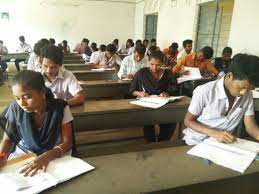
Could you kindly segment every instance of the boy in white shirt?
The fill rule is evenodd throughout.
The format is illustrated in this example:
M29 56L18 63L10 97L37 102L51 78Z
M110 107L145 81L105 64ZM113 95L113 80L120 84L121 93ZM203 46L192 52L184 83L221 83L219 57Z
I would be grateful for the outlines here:
M146 55L145 57L146 47L142 44L138 44L135 48L134 53L131 55L124 58L121 64L120 69L118 73L118 77L121 79L132 79L135 73L140 69L148 66L148 61Z

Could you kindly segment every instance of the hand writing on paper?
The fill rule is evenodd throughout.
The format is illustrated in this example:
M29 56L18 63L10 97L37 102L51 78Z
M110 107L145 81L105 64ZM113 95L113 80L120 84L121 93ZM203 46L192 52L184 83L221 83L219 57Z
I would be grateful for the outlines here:
M143 91L141 92L139 92L139 97L148 97L149 95L149 94Z
M219 142L224 143L232 143L236 141L236 137L225 131L217 131L215 130L213 137L219 141Z
M165 92L163 92L159 94L159 97L163 97L164 98L169 97L169 94Z
M184 69L184 67L182 67L180 71L178 73L181 75L189 75L189 71Z

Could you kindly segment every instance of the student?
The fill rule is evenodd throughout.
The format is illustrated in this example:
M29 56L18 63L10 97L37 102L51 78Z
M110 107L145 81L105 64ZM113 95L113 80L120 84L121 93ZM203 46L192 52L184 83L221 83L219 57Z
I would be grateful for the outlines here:
M183 42L183 50L180 51L177 57L177 61L179 61L186 55L191 53L192 49L192 47L193 41L189 39L185 40Z
M146 51L147 50L149 42L147 39L144 39L143 41L143 45L146 47Z
M179 53L178 48L178 44L174 42L174 43L171 44L171 46L169 46L168 50L164 49L163 52L163 53L165 56L165 65L171 67L171 68L177 63L176 61L178 53Z
M120 57L116 54L116 46L113 44L109 44L108 46L107 44L106 51L104 53L102 52L99 57L97 61L96 62L97 65L100 65L97 67L110 68L117 68L119 67L122 61Z
M145 58L146 47L142 44L137 44L137 46L136 46L133 54L124 58L121 64L120 69L118 73L118 77L121 79L132 79L135 73L140 69L148 66L148 61L146 57Z
M151 46L156 47L156 50L160 50L161 49L157 46L157 42L156 39L151 39Z
M56 42L55 39L51 38L49 38L49 44L53 46L54 46Z
M173 73L176 73L180 75L188 74L188 72L184 70L183 71L183 66L190 67L195 67L199 68L200 72L204 75L209 74L214 76L218 74L218 71L210 61L210 60L213 55L213 50L211 47L207 46L206 46L202 48L202 49L195 53L195 52L191 54L188 54L179 61L172 69Z
M47 45L49 45L49 41L48 40L43 38L44 39L39 40L34 46L33 52L31 53L28 61L28 65L27 70L31 70L39 72L43 71L42 70L42 65L41 67L42 59L40 56L40 52L41 48L42 48Z
M89 44L89 40L85 38L83 38L81 44L77 45L74 50L76 52L77 52L78 55L86 54L86 47L87 49L87 53L88 51L89 52L90 49L88 45ZM90 54L88 53L89 54L90 57L91 53Z
M2 70L3 73L6 72L7 66L7 64L5 60L5 55L8 54L8 50L4 45L2 40L0 40L0 66Z
M100 52L97 47L97 44L93 42L92 44L91 42L91 47L92 53L90 59L90 61L88 62L95 64L97 63L100 53Z
M116 47L117 52L119 48L119 40L118 39L114 39L112 43L112 45L113 43Z
M67 41L65 40L63 40L62 43L62 50L64 54L66 54L70 53L70 48Z
M30 53L32 50L30 45L25 42L25 38L24 36L20 36L19 39L20 42L19 47L17 50L18 53ZM20 68L19 63L23 61L25 61L25 59L15 59L15 64L17 71L20 71Z
M43 58L42 63L42 71L45 81L45 85L52 90L53 93L56 98L60 98L66 101L67 101L68 105L71 106L80 105L84 103L84 91L73 74L73 73L67 70L62 66L63 56L61 49L55 46L47 46L41 49L41 57Z
M131 55L133 53L134 49L134 43L132 39L128 39L126 43L126 54Z
M99 48L100 52L105 52L106 48L106 45L102 44L101 44Z
M233 59L230 65L228 73L222 78L197 87L194 91L193 96L184 121L187 128L184 131L185 136L183 138L188 145L192 145L196 144L206 137L212 137L223 143L231 143L236 140L235 136L232 134L237 126L243 118L246 129L249 135L259 141L259 129L255 121L254 114L253 96L251 90L253 87L259 83L258 77L259 71L259 57L245 54L238 54Z
M149 67L145 67L139 70L135 75L132 82L130 89L130 94L136 97L147 97L151 95L157 95L161 97L166 97L170 96L172 84L177 83L175 78L169 69L165 69L161 68L163 64L164 60L164 56L161 51L155 51L150 54L149 59ZM170 140L175 128L176 124L160 124L160 133L158 137L157 136L157 141ZM153 125L144 126L144 136L147 142L155 142L156 140L154 127Z
M222 56L220 57L216 57L212 62L216 68L220 73L219 74L220 77L223 77L227 72L229 66L231 62L232 50L230 47L226 47L223 49Z
M4 135L0 145L0 153L6 157L0 157L0 166L4 165L6 161L29 153L34 153L38 156L34 160L25 165L20 172L24 174L24 176L32 176L39 170L45 171L50 161L63 156L65 154L70 154L73 143L72 127L71 123L73 118L69 108L66 102L60 99L54 99L52 92L45 86L43 77L40 73L28 70L24 70L14 76L11 83L12 87L12 91L15 99L4 111L0 116L0 126L5 130Z
M140 44L142 44L142 42L139 38L135 43L135 47Z

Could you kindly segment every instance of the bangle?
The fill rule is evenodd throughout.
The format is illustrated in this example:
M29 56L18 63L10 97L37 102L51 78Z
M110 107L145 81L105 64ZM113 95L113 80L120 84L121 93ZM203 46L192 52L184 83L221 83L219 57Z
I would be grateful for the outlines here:
M7 158L7 154L3 152L4 153L0 153L0 159L6 159Z
M60 153L60 156L58 157L62 157L64 154L64 152L61 146L55 146L54 149L59 149Z

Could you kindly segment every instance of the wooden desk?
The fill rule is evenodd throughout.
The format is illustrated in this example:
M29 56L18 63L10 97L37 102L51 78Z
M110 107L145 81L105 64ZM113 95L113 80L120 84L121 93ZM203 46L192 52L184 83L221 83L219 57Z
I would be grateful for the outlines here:
M86 70L84 71L72 71L77 79L78 80L83 81L100 80L118 80L117 71L112 70L104 71L96 71Z
M128 95L130 86L131 85L131 81L117 80L94 80L92 81L80 81L80 84L85 91L86 97L88 99L111 98L123 98Z
M188 108L190 102L190 98L184 97L178 101L170 103L158 109L153 109L139 106L128 103L134 99L107 100L93 101L87 101L84 105L76 107L72 107L71 111L74 117L74 127L76 132L91 130L108 129L119 128L134 127L155 124L159 123L163 124L183 121L185 115Z
M245 174L241 174L226 168L214 164L208 165L200 158L185 154L191 147L185 146L180 147L175 147L143 151L84 158L88 162L97 168L92 171L49 190L43 193L52 194L69 194L73 193L80 194L136 194L154 192L154 194L209 194L253 194L258 193L259 187L258 183L259 173L259 162L254 162L248 169ZM157 192L166 189L170 189L170 192ZM211 182L216 183L210 187ZM180 187L182 192L178 192Z
M64 58L64 60L82 60L82 56L76 55L65 55Z
M94 64L86 64L82 63L84 64L64 64L64 66L67 70L72 71L79 71L90 70L95 68Z
M29 55L29 53L7 53L9 54L5 55L5 60L18 59L22 59L26 60Z
M80 60L76 59L72 59L66 60L66 58L63 62L63 64L83 64L86 62L82 59L78 59Z

